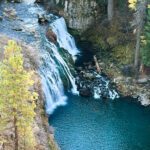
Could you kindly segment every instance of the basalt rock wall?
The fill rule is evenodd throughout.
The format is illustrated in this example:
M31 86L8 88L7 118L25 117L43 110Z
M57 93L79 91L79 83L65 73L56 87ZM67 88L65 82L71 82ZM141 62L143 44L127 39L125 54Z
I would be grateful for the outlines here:
M99 15L100 9L98 3L97 4L96 0L44 0L44 3L47 8L51 11L55 12L60 15L64 17L66 19L68 26L69 27L73 29L77 29L83 31L85 30L97 21Z

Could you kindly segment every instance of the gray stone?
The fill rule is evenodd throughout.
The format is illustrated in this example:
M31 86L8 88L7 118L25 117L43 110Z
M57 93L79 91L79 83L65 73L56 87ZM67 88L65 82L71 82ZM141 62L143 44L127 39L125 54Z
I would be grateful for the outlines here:
M59 0L55 1L53 0L51 1L45 0L46 5L52 10L56 10L60 15L64 16L67 21L69 27L75 29L81 30L83 31L85 30L93 24L98 18L100 16L98 12L99 12L99 7L96 1L97 0L70 0Z
M35 0L35 3L42 3L42 0Z
M144 84L148 82L148 79L146 78L140 78L142 79L138 79L137 82L137 83L142 84Z
M150 95L147 93L139 93L138 96L139 96L138 99L141 103L143 106L147 106L150 105Z
M85 73L84 76L85 78L90 79L90 80L95 78L94 74L90 73Z
M119 83L123 81L125 79L121 76L117 76L119 77L114 78L113 82L115 83Z

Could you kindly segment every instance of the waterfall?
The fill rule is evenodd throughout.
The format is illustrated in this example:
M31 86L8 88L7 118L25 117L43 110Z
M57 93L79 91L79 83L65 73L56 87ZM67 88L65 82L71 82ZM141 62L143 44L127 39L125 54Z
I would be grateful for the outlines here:
M64 93L64 89L63 82L61 78L61 74L64 74L65 76L68 80L71 85L71 89L72 93L77 94L78 94L77 88L75 84L75 80L71 73L69 68L67 64L63 59L59 52L59 47L52 43L48 41L46 37L44 37L43 40L43 47L41 51L42 63L39 70L40 70L40 74L42 79L42 85L45 98L46 106L46 110L47 114L52 114L53 112L58 106L65 105L66 103L67 98ZM78 50L75 44L75 42L73 38L67 31L66 25L64 19L62 18L58 18L51 24L50 25L55 32L57 36L59 45L65 49L69 51L68 52L74 56L77 54Z
M68 33L66 25L64 18L60 18L56 17L55 19L50 25L51 28L56 35L57 37L57 43L59 44L55 44L49 41L48 40L45 36L45 33L42 42L43 42L41 51L42 63L39 70L42 80L43 91L44 93L46 106L46 110L47 114L52 114L55 109L59 106L62 106L67 104L67 97L65 96L64 87L62 79L62 73L70 84L72 94L78 94L77 87L75 83L75 80L69 68L67 63L60 54L61 47L69 52L74 59L79 52L79 51L76 46L74 38ZM104 91L109 95L108 97L112 99L114 99L118 97L118 95L116 91L109 88L109 80L107 80L103 77L98 75L97 78L98 82L97 83L93 88L94 92L94 98L100 98L102 94L104 94L103 90ZM101 81L99 84L99 80Z
M68 33L66 24L64 18L61 17L51 24L52 29L53 31L57 36L57 40L60 46L61 47L67 50L68 50L69 53L73 56L77 55L78 51L79 52L76 46L74 38Z

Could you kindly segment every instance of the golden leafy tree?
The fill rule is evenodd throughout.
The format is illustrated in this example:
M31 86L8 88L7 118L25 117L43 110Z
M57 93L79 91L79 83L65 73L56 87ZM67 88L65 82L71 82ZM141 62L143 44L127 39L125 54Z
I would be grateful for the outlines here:
M4 56L2 63L0 63L0 121L0 130L4 131L5 130L7 129L9 123L11 122L12 126L10 127L13 128L15 137L14 138L15 146L15 150L22 150L20 149L29 150L33 150L35 145L35 140L32 128L33 123L35 115L35 114L34 110L36 106L35 104L35 100L37 97L37 93L34 92L32 88L34 83L31 77L33 77L32 76L34 72L26 71L23 66L23 56L21 52L22 51L21 47L17 45L18 44L14 41L9 41L7 46L5 47Z
M129 6L129 8L134 9L132 10L136 10L137 0L128 0Z

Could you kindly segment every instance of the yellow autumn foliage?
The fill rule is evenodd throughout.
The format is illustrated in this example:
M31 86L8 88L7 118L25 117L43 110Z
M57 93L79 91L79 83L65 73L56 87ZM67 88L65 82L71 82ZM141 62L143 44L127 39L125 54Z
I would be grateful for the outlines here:
M33 86L34 82L31 78L34 73L33 71L31 72L25 70L23 66L23 56L21 52L22 51L21 47L17 45L18 44L14 41L9 41L7 46L5 47L4 56L2 63L0 63L0 121L0 130L3 131L6 129L8 122L12 122L14 130L18 130L13 132L17 132L17 139L18 147L14 149L22 150L20 149L33 150L34 150L35 142L35 140L32 128L35 115L34 109L36 108L35 99L37 99L38 94L34 92L31 88Z
M136 8L137 0L128 0L129 6L129 8L135 10Z

